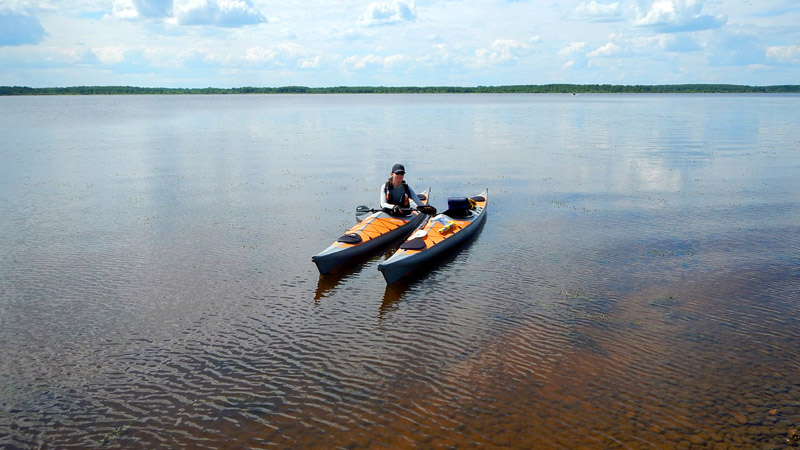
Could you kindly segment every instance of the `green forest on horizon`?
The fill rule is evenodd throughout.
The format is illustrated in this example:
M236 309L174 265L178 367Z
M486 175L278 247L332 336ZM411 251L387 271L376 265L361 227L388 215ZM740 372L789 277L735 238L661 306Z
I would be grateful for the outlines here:
M369 86L310 87L298 86L271 87L205 88L176 88L121 86L85 86L36 88L21 86L0 86L0 96L25 95L152 95L203 94L373 94L410 93L432 94L451 93L565 93L569 94L590 93L800 93L800 85L751 86L747 85L719 84L634 85L586 84L547 84L537 85L478 86L474 87L440 86L405 87Z

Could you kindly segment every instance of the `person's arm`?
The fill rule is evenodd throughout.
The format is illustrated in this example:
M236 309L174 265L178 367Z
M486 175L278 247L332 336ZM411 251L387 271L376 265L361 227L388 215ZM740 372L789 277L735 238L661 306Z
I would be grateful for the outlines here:
M386 183L385 183L381 186L380 191L380 195L379 204L381 208L386 209L392 209L394 205L386 201L386 197L385 193L386 187Z
M424 202L422 202L414 191L409 185L408 189L410 200L415 204L411 206L415 206L418 207L424 205Z
M423 213L431 215L435 215L437 211L436 208L431 205L427 205L421 201L421 200L409 185L409 192L410 200L414 202L417 209Z

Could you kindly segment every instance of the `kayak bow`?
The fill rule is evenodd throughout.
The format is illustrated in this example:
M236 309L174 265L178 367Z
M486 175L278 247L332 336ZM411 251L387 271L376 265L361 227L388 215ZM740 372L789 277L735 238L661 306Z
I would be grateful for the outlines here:
M478 230L485 217L488 198L488 188L479 195L471 198L448 198L448 210L434 216L426 224L410 235L397 252L378 266L388 284L396 281L424 263L429 261L464 242Z
M326 249L316 255L312 256L312 261L316 264L320 274L328 273L336 267L352 259L377 249L388 243L406 236L429 216L413 209L409 216L393 216L381 210L371 210L372 214L362 219ZM430 188L418 194L424 205L428 205ZM356 211L365 212L360 209Z

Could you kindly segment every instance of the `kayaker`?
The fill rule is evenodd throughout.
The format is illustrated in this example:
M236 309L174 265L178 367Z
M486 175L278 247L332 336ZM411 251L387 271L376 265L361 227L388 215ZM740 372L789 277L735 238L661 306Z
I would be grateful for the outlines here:
M392 167L390 178L381 186L381 191L380 204L382 208L392 215L400 216L410 214L411 203L412 201L418 210L426 214L432 215L436 214L436 210L433 206L425 205L409 185L404 181L405 169L403 165L398 163Z

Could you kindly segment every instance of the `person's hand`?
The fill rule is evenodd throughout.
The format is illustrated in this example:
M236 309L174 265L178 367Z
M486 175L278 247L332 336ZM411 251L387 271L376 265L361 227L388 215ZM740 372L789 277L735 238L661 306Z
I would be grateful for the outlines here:
M398 205L396 205L392 207L392 213L395 214L399 215L402 214L402 210L400 206Z

